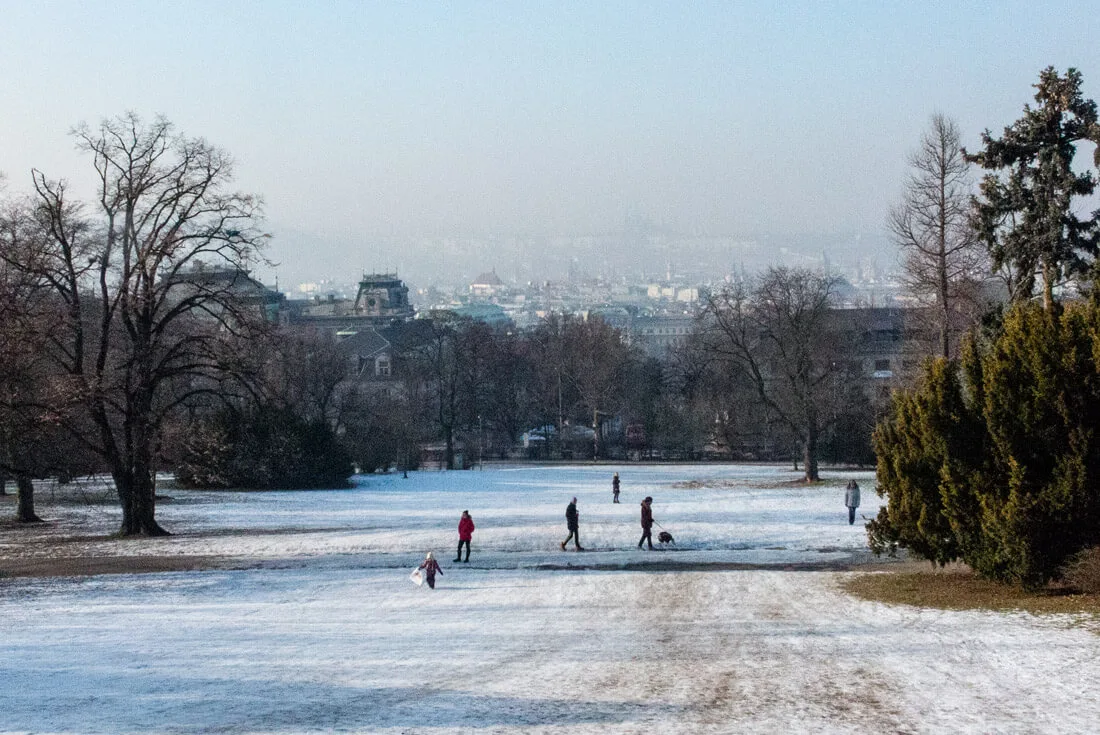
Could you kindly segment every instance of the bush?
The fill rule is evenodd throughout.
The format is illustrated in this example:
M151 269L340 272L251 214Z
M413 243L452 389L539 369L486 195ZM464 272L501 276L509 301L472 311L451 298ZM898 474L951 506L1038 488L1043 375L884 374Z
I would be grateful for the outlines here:
M873 439L877 460L877 491L887 498L887 504L868 525L869 543L876 553L890 552L899 547L906 548L918 556L942 565L958 559L962 553L959 540L944 504L944 470L961 433L967 433L966 409L954 364L941 359L926 363L922 379L912 391L895 393L891 411L875 431Z
M1069 558L1084 548L1100 543L1100 334L1100 305L1091 302L1068 306L1061 315L1050 314L1033 305L1018 305L1006 312L1001 331L983 346L971 340L965 347L961 365L940 360L930 364L915 389L896 396L891 413L875 431L879 484L889 503L868 528L872 548L879 552L900 546L940 564L959 558L984 577L1035 589L1058 577Z
M261 409L246 415L228 411L196 424L184 443L176 471L178 483L185 486L207 488L289 489L345 486L353 470L350 460L327 424L305 421L287 410Z
M417 468L419 460L415 425L407 419L410 412L408 405L399 400L386 396L364 396L355 394L345 396L342 408L342 432L339 439L341 445L362 472L369 473L395 466L405 470Z
M1063 577L1066 582L1079 592L1090 594L1100 594L1100 547L1091 547L1078 553L1072 557L1063 570Z
M989 439L989 459L981 482L974 487L982 509L982 528L987 542L966 560L982 575L1037 588L1056 576L1069 557L1100 540L1100 496L1097 491L1100 467L1100 438L1096 432L1100 415L1100 329L1100 309L1096 303L1069 305L1061 315L1052 315L1033 305L1017 306L1006 315L1003 331L984 354L971 350L968 372L980 376L983 420Z

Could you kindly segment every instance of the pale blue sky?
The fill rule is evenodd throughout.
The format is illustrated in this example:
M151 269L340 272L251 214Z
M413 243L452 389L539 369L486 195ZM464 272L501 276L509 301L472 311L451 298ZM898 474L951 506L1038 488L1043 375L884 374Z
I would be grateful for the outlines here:
M264 195L273 234L272 256L295 265L294 277L316 277L296 248L308 240L313 260L332 266L349 258L349 248L394 238L473 234L567 235L618 231L627 215L640 215L682 231L736 235L819 231L881 233L887 210L900 194L908 155L934 110L954 116L972 146L986 126L998 131L1018 116L1042 67L1080 68L1089 97L1100 97L1100 7L1089 2L513 2L0 2L0 164L10 191L26 189L30 167L79 181L89 165L76 158L65 132L73 125L130 110L168 116L186 133L204 136L235 155L239 187ZM350 270L370 259L357 254Z

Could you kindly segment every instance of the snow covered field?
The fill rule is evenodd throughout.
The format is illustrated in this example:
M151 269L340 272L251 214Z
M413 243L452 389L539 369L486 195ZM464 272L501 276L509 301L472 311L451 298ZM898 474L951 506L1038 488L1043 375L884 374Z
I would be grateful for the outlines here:
M842 485L855 476L863 489L863 516L878 512L871 473L828 473L828 487L799 487L788 468L752 466L523 467L357 478L356 489L329 492L199 493L171 490L158 516L177 536L149 541L84 541L67 546L98 554L218 555L238 558L240 570L40 579L0 579L0 732L73 733L216 732L524 733L955 732L1098 732L1100 724L1100 640L1093 620L887 607L850 598L837 587L847 567L870 561L861 524L848 527ZM39 513L91 537L115 530L118 515L111 505L52 504L44 492ZM677 538L677 551L638 551L638 502L654 496L654 518ZM453 564L458 516L468 508L477 523L470 564ZM578 496L584 553L562 552L565 504ZM411 585L407 575L431 548L444 566L435 591ZM4 531L0 555L57 554L56 547ZM610 475L617 468L623 480L622 504L611 505Z

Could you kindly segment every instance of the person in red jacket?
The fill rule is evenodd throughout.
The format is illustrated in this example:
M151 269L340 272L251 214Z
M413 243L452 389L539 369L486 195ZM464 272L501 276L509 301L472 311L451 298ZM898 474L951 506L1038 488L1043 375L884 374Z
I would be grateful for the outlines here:
M651 536L651 530L654 522L651 505L652 503L652 497L647 496L641 503L641 524L643 531L642 536L638 544L638 548L642 548L643 543L648 541L648 549L653 550L654 548Z
M438 563L434 558L432 552L427 552L426 558L418 568L424 570L425 577L430 588L434 590L435 584L435 576L437 573L442 575L442 571Z
M470 544L475 525L470 515L468 510L463 510L458 526L459 541L457 553L454 562L458 562L462 561L462 552L463 546L465 543L466 552L465 563L469 563L470 549Z

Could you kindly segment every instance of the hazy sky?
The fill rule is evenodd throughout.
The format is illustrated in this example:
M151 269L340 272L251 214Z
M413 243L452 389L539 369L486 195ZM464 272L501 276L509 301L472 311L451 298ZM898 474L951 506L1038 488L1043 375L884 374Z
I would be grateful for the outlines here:
M9 191L26 189L30 167L77 181L90 167L74 153L68 129L131 109L147 116L164 114L186 133L205 137L234 154L239 188L263 195L274 240L270 254L292 271L283 278L320 277L346 261L349 272L398 261L376 244L424 236L509 234L564 235L619 231L626 216L640 216L684 232L738 235L819 231L881 233L887 210L900 194L908 154L934 110L956 117L972 147L985 127L999 131L1019 116L1042 67L1080 68L1088 97L1100 97L1100 10L1095 2L684 2L171 2L43 2L0 0L0 170L7 174Z

